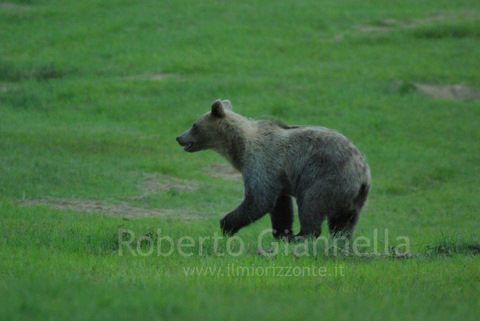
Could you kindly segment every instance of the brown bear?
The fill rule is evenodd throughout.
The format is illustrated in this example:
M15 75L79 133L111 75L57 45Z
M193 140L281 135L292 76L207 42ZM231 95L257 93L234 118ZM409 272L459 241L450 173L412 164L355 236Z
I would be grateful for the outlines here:
M271 218L273 234L275 238L297 239L309 236L318 237L321 233L322 222L327 218L330 233L334 236L351 237L368 196L371 184L370 171L364 156L346 137L333 130L322 127L310 126L289 126L279 122L267 120L251 120L233 112L230 100L216 100L211 107L211 111L205 114L196 121L191 128L175 139L189 153L211 148L228 160L242 175L245 189L243 202L219 222L224 235L233 235L239 230L269 213ZM296 198L301 229L296 238L292 236L293 215L292 196Z

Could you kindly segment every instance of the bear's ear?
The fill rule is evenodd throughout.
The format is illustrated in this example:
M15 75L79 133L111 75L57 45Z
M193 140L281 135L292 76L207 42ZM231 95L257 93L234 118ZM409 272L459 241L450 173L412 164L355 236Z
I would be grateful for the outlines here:
M223 100L222 102L224 109L226 109L232 111L233 111L233 108L231 102L228 100Z
M221 100L217 100L212 104L211 108L211 112L214 117L221 118L225 116L224 107Z

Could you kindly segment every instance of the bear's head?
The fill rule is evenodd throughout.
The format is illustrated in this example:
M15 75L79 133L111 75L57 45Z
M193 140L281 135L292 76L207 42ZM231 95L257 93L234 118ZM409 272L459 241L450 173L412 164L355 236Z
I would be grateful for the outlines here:
M209 149L214 149L220 145L224 138L224 127L226 115L227 113L232 111L232 106L229 100L216 100L211 106L211 111L202 116L195 122L191 128L176 138L177 141L180 145L185 147L184 150L188 152L194 152Z

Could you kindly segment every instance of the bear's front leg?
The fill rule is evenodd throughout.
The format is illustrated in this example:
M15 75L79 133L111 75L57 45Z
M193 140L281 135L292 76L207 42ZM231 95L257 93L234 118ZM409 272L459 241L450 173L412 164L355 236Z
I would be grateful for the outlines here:
M220 222L220 226L224 235L232 236L244 227L259 219L271 211L275 204L278 194L275 189L262 188L258 185L254 186L250 185L251 186L246 185L246 195L244 201L234 210L225 216Z
M238 219L234 218L233 212L231 212L222 219L220 221L220 225L223 235L228 236L232 236L235 234L245 225L239 224Z

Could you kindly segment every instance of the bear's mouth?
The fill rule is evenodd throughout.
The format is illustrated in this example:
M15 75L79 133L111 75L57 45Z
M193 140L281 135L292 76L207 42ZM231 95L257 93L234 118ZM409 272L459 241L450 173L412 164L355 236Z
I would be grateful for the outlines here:
M193 142L189 142L191 143L187 143L183 146L185 146L184 149L184 151L188 151L187 152L191 150L194 144Z

